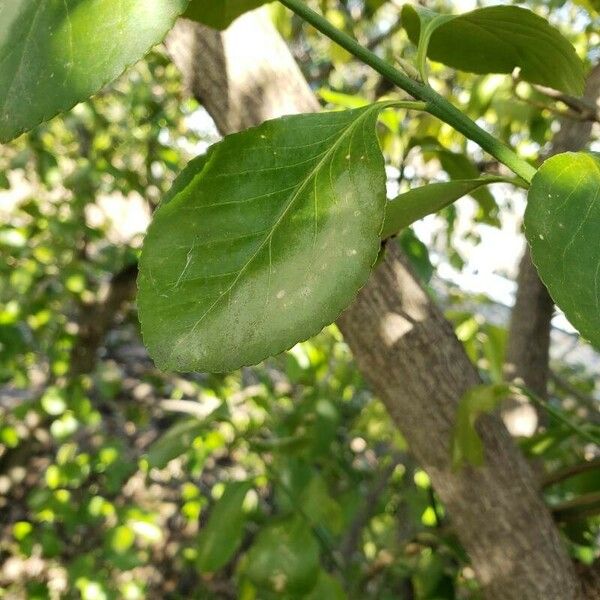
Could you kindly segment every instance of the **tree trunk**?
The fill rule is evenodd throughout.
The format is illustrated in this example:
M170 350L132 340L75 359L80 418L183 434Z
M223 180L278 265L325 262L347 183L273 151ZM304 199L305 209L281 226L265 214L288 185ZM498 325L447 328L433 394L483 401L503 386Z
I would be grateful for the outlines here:
M551 321L554 309L554 304L538 275L530 256L529 248L527 245L519 267L517 295L511 316L508 339L506 362L506 373L509 378L519 380L541 397L546 397L549 373L549 356ZM561 122L561 126L553 141L550 155L583 149L589 141L592 128L592 121L579 121L565 118ZM515 399L503 410L503 417L511 432L518 433L520 420L537 419L534 408ZM598 104L600 95L600 65L597 65L588 76L584 97L590 104Z
M456 532L468 553L488 600L572 600L579 597L579 584L551 516L542 501L527 462L517 450L498 417L482 418L479 428L485 446L486 462L483 468L452 471L450 457L450 438L460 397L480 379L449 324L414 277L396 247L392 245L353 305L337 320L361 370L376 391L408 441L412 452L429 475L438 494L446 505ZM317 109L317 104L289 52L264 13L258 12L242 16L223 35L187 21L180 22L166 43L176 64L183 70L190 89L214 119L223 134L283 114Z

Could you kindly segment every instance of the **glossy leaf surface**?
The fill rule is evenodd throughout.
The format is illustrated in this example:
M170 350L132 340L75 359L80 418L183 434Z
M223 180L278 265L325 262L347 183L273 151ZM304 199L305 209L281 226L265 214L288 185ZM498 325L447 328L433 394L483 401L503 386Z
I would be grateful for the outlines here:
M531 248L533 260L553 299L583 336L590 340L595 346L600 347L600 153L566 153L549 158L535 175L529 192L525 220L525 232Z
M584 78L583 65L569 41L545 20L529 10L515 6L496 6L480 8L462 15L438 17L427 9L404 5L402 12L403 24L412 42L418 46L422 27L427 39L426 53L429 58L460 70L475 73L510 73L518 66L521 70L521 76L527 81L547 86L578 96L583 92Z
M254 363L282 351L318 332L323 326L335 320L365 282L377 255L385 208L385 172L375 130L378 113L386 104L350 111L286 117L228 137L211 148L192 179L190 170L183 173L187 185L175 184L180 191L157 210L145 241L140 266L138 306L145 342L158 366L163 369L225 371Z
M197 21L215 29L224 30L238 17L244 13L260 6L269 0L191 0L190 4L184 15L187 18Z
M150 48L161 40L187 5L187 0L105 0L101 2L94 0L8 0L0 4L0 141L5 142L87 98L114 79L128 66L143 57Z
M398 196L387 204L386 213L382 235L383 239L396 234L412 223L428 215L438 211L464 196L484 186L504 180L501 178L489 177L484 178L461 180L455 180L439 183L434 183L410 190Z

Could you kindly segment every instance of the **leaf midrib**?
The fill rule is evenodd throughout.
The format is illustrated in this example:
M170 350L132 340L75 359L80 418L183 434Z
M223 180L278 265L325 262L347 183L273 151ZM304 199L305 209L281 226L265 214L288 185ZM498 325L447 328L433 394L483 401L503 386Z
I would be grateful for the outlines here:
M377 104L366 111L350 124L343 133L323 156L293 194L277 219L274 223L269 233L264 239L252 255L243 266L236 277L225 291L222 292L196 322L188 333L183 336L173 347L172 356L176 348L193 333L203 320L217 305L235 286L246 270L270 241L274 233L298 198L304 189L315 176L326 161L339 147L341 143L346 137L366 116L370 115L373 110L380 110L383 108L381 104Z

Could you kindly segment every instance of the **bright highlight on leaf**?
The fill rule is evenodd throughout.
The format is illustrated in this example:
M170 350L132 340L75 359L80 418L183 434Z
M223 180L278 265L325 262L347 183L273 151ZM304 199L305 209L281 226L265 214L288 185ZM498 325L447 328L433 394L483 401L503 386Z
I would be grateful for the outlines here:
M140 266L138 307L145 342L158 366L163 369L225 371L252 364L279 353L314 334L337 318L367 279L378 253L386 200L384 164L374 128L380 111L388 105L383 103L351 111L292 116L270 121L256 128L226 137L180 176L184 183L175 182L177 193L157 210L145 241Z
M129 65L142 58L151 47L161 41L176 19L186 8L188 0L6 0L0 4L0 142L6 142L46 120L86 99L115 78Z
M547 86L575 95L581 95L584 85L584 74L583 65L569 41L545 20L529 10L515 6L494 6L477 9L462 15L439 15L424 8L405 5L402 11L402 21L411 41L416 45L420 44L419 53L420 71L424 70L424 56L454 68L473 73L510 73L519 66L521 75L526 81ZM421 31L425 34L420 41Z
M525 220L525 232L531 248L532 257L541 277L554 300L574 326L595 346L600 347L600 153L566 153L549 158L535 175L529 192Z
M257 8L270 0L191 0L190 4L184 15L184 17L197 21L215 29L224 30L238 17L246 12Z

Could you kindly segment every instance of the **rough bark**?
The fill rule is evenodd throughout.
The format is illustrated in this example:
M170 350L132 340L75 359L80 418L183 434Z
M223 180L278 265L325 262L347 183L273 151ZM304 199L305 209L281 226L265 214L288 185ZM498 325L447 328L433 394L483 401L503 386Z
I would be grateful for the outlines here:
M515 304L511 315L507 351L507 375L514 379L520 379L540 397L546 397L549 372L549 354L551 321L554 305L533 264L527 246L519 266L518 287ZM584 149L589 141L593 122L562 119L560 128L553 141L549 155ZM592 70L588 76L584 98L588 103L600 106L600 64Z
M454 472L450 463L450 438L459 398L480 380L451 327L412 274L399 252L393 246L352 305L338 321L360 368L408 440L412 453L431 476L433 485L448 508L454 527L469 555L486 595L489 600L571 600L579 597L579 584L553 521L538 492L533 475L499 419L492 417L481 419L480 432L486 449L485 467ZM167 42L171 54L185 74L192 93L199 98L224 134L281 114L312 110L317 104L278 34L261 13L252 13L241 18L223 35L188 22L180 22ZM235 62L244 59L245 70L242 77ZM225 114L238 110L243 114Z
M339 321L361 371L365 374L407 439L411 451L430 476L435 489L447 506L453 527L470 556L475 570L488 598L563 599L577 597L577 584L554 523L542 501L529 467L498 418L490 417L480 420L479 431L486 449L485 466L453 472L450 463L450 441L459 398L480 380L476 371L468 360L450 325L417 282L393 246L367 286Z

